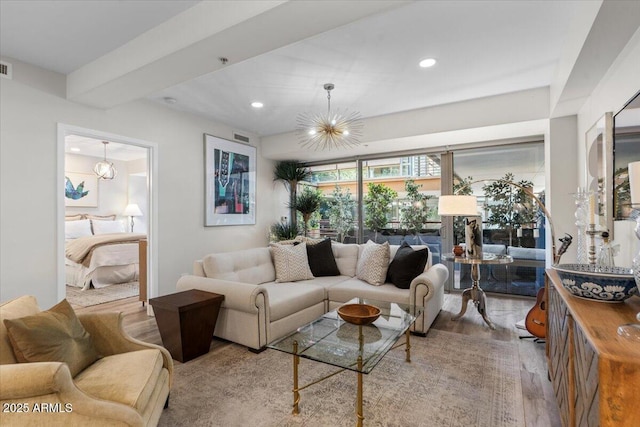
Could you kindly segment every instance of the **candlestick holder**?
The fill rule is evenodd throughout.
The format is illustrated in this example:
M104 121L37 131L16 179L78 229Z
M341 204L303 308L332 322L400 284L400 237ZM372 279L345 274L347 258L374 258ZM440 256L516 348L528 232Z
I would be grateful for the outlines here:
M588 256L588 264L596 264L596 255L595 236L601 233L596 230L596 224L589 224L586 233L589 237Z

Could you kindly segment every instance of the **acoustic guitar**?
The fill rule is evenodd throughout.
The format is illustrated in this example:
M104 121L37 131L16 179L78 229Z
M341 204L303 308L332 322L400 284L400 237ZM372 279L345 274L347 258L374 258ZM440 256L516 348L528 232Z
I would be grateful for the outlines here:
M525 326L528 332L538 338L544 339L546 336L546 312L545 291L544 287L538 291L534 307L530 309L525 319Z
M537 294L535 305L529 311L525 319L525 326L528 332L534 336L542 339L546 338L546 321L547 317L546 312L546 307L545 288L540 289ZM565 237L560 239L562 244L554 258L554 264L559 263L561 257L566 251L572 241L572 236L566 233Z

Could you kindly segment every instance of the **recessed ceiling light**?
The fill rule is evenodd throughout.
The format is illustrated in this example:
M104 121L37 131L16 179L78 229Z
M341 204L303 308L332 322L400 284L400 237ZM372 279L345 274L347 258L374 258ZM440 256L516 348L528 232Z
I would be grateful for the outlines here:
M79 152L81 151L80 148L76 147L71 147L70 150L72 152Z
M255 101L251 103L251 106L254 108L263 108L264 104L263 103L258 101Z
M428 59L424 59L419 62L419 66L423 68L427 68L431 67L435 65L437 61L435 59L431 58L426 58Z

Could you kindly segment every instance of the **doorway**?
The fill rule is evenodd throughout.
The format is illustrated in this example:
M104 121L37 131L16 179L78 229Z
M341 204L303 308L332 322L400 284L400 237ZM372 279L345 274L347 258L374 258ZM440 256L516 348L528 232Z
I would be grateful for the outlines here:
M95 305L132 296L139 295L142 304L157 293L156 273L157 259L155 241L157 218L157 189L154 184L157 168L157 147L154 143L88 129L58 124L58 174L60 185L58 201L58 299L66 298L80 306ZM98 161L114 165L115 175L112 179L100 179L93 170ZM89 258L82 257L88 247L95 247Z

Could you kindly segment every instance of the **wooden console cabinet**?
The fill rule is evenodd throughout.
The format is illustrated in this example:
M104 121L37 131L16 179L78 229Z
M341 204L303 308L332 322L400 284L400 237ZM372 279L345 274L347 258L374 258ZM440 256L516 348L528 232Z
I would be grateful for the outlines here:
M558 404L563 427L586 426L640 426L640 343L617 336L617 327L622 324L636 322L636 313L640 311L640 298L635 296L622 303L612 304L585 300L573 296L564 289L556 272L548 268L547 294L547 345L546 349L550 375Z

